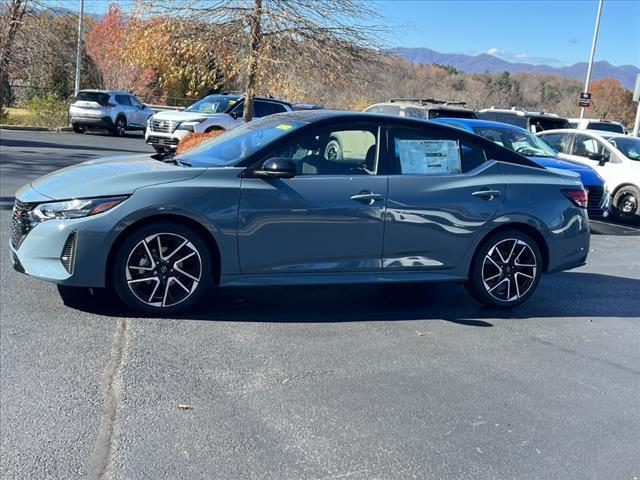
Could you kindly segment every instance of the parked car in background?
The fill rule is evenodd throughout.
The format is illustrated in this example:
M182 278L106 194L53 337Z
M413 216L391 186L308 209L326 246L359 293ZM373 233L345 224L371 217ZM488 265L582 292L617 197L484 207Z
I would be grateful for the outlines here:
M477 118L487 120L511 124L525 129L535 133L551 129L572 128L567 119L551 113L543 112L528 111L514 108L508 109L502 109L491 107L492 108L480 110L477 114Z
M542 275L584 265L589 251L590 234L586 211L587 195L577 174L548 169L476 135L452 127L406 118L320 110L266 116L224 133L168 161L149 154L88 161L39 178L18 191L12 220L11 261L17 271L69 287L112 287L128 307L151 314L171 314L194 305L214 285L224 286L463 281L473 296L490 307L509 308L525 302L534 292ZM328 140L341 132L362 136L362 150L336 161L325 155Z
M561 158L580 162L597 170L605 180L606 185L612 196L611 205L612 211L619 220L629 223L640 223L640 138L617 133L592 130L584 130L567 129L542 132L538 135L559 152Z
M69 118L74 131L81 134L88 129L106 129L116 136L124 136L127 130L142 130L146 128L148 118L153 115L154 111L139 101L133 94L123 91L99 90L81 90L74 99L69 108Z
M591 119L569 118L568 120L571 127L580 130L595 130L626 134L626 127L620 122L596 119Z
M591 167L579 162L558 158L557 152L542 140L525 129L504 123L474 119L453 119L441 118L433 121L459 127L488 139L501 146L527 157L538 164L545 167L573 171L579 174L582 182L588 192L588 212L590 217L594 218L608 216L609 196L605 188L604 179Z
M244 96L235 94L214 94L204 98L182 111L162 111L152 116L149 120L145 136L146 142L159 152L175 150L180 140L190 132L206 133L217 130L222 131L231 129L243 123ZM256 97L254 101L254 117L259 118L277 113L292 111L292 107L289 103L267 97Z
M465 102L444 101L432 99L402 98L392 98L388 102L378 103L365 108L362 112L402 116L423 119L429 119L441 117L470 118L476 118L476 114L472 110L465 107Z

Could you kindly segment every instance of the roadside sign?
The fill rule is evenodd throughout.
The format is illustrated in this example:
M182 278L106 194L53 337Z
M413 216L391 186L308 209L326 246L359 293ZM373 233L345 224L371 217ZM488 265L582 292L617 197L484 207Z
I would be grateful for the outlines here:
M638 102L640 102L640 74L638 74L636 78L635 86L633 96L633 101Z
M591 103L591 93L587 92L582 92L580 95L579 102L579 106L582 107L590 107Z

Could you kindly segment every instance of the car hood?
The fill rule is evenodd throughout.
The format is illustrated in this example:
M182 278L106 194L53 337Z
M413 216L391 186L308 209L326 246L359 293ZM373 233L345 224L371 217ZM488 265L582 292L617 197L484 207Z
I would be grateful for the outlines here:
M593 185L602 186L605 182L594 169L586 165L568 160L551 157L527 157L531 160L544 167L572 171L579 174L583 185Z
M151 155L132 155L104 158L86 162L59 170L39 178L30 184L33 189L42 195L55 200L131 194L138 188L153 185L188 180L201 174L203 170L180 166L154 159ZM16 195L20 196L21 190Z
M209 118L218 117L225 117L228 115L224 113L210 113L196 112L174 111L163 111L157 113L153 115L153 119L158 120L165 120L177 122L193 121L194 120L205 117Z

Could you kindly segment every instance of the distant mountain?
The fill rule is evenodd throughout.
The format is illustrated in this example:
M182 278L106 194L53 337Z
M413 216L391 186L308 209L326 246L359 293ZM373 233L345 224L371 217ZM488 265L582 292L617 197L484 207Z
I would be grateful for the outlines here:
M504 71L515 72L530 72L561 75L578 79L584 81L588 65L585 61L566 67L554 67L542 64L538 65L505 61L495 56L485 53L476 55L450 54L441 53L427 48L394 48L389 52L417 64L430 64L435 63L454 66L458 70L469 73L500 72ZM640 68L632 65L615 66L605 61L594 62L592 77L593 81L605 77L611 77L620 80L623 86L631 91L634 87L636 77L640 72Z

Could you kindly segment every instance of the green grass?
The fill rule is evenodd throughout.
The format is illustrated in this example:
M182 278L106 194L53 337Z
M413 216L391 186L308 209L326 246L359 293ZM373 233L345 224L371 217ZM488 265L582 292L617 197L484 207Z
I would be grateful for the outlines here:
M14 125L30 125L30 114L26 108L22 108L6 107L5 110L8 115L3 123Z

